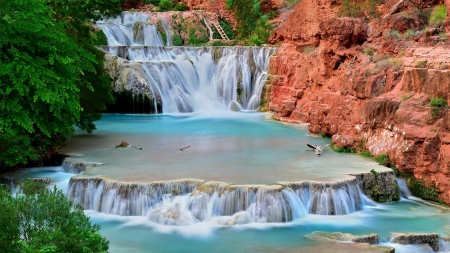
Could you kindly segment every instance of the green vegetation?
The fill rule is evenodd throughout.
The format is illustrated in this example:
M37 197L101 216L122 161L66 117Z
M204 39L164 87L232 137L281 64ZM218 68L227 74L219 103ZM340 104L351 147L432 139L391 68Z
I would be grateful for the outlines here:
M173 46L182 46L183 44L183 42L180 36L178 35L173 35L172 38L172 42Z
M408 29L403 35L402 37L405 38L411 38L416 36L416 31L412 30L413 29Z
M196 30L192 29L189 34L188 40L187 44L190 45L195 46L199 46L203 45L209 41L209 37L205 34L202 35L204 36L198 37L196 34Z
M285 0L285 5L286 9L290 10L291 9L292 9L302 0Z
M391 163L389 156L386 154L382 154L382 155L375 157L375 161L381 165L388 167L392 164Z
M27 180L23 187L25 194L13 196L0 185L0 252L18 253L51 252L88 252L92 253L101 252L107 252L109 242L98 233L100 227L97 225L92 225L83 210L81 206L72 207L71 203L67 200L65 196L61 191L55 188L51 191L41 184L31 182Z
M388 37L396 39L401 39L402 37L402 36L399 31L395 30L391 30L386 34L387 36Z
M373 51L372 48L368 47L365 47L364 49L364 53L368 55L372 55Z
M232 27L228 21L220 19L219 22L220 25L223 29L228 38L231 40L235 39L237 35L236 36L236 31L234 31ZM217 33L218 35L218 32Z
M348 17L363 18L367 20L372 20L370 19L378 18L381 14L377 11L376 6L380 4L382 2L379 0L367 0L360 2L361 1L351 0L344 0L340 11L339 14L340 17Z
M120 13L120 1L116 0L98 3L94 1L84 0L82 4L72 5L70 0L59 1L53 0L16 0L14 1L0 1L0 75L0 119L0 169L39 160L42 156L54 152L74 131L73 124L91 133L95 128L93 121L101 117L100 111L104 110L107 104L114 100L110 92L110 77L104 72L104 53L94 47L99 43L105 43L90 24L101 17Z
M448 37L445 32L446 31L441 31L443 32L440 32L438 36L439 38L439 40L444 41L445 41L449 38Z
M373 169L370 171L374 176L374 177L376 181L379 175L379 173Z
M415 179L416 178L412 175L408 173L399 171L394 164L391 167L397 177L400 177L405 179L408 187L413 195L425 200L433 201L441 204L445 204L445 202L439 198L439 196L440 192L434 187L426 184L424 181Z
M369 158L371 158L374 156L369 152L371 151L364 150L360 152L361 156Z
M354 149L341 147L334 147L333 143L332 142L331 140L330 142L330 147L334 152L341 153L356 153L358 152Z
M438 28L442 26L447 15L447 8L445 5L441 4L434 7L431 13L429 20L430 25L433 27L434 27Z
M419 61L416 63L416 67L419 68L425 68L427 63L427 61Z
M442 108L447 107L447 103L445 99L443 98L437 98L433 97L430 102L431 112L433 120L439 116L439 112L440 108Z
M316 47L312 46L307 46L303 49L303 53L308 54L315 51L316 49Z
M234 12L238 26L237 25L237 30L239 38L246 41L249 44L260 45L268 42L269 35L273 29L273 25L269 23L269 19L267 15L263 15L261 8L261 4L260 0L226 0L226 3L228 10Z

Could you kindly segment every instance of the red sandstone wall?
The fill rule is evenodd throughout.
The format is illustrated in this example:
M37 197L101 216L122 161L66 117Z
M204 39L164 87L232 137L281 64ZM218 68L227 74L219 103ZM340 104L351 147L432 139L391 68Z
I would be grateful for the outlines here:
M448 41L440 41L432 31L407 39L392 39L385 35L387 31L393 29L403 32L409 29L422 30L426 22L413 14L406 16L402 14L396 14L366 23L362 19L336 18L339 8L336 2L331 0L303 0L273 34L271 43L283 42L276 55L271 58L270 72L273 76L271 90L269 108L274 114L275 119L288 122L309 122L309 130L314 133L322 132L335 135L333 139L337 144L351 146L357 149L365 148L375 155L387 154L400 170L413 173L416 177L436 187L441 193L441 197L450 205L450 121L450 111L442 108L437 116L432 116L429 102L432 97L443 97L450 105L450 45ZM385 14L396 1L388 1L379 9ZM367 47L373 48L370 56L363 51ZM450 0L444 0L448 6ZM386 56L395 56L394 60ZM448 22L445 29L449 31Z

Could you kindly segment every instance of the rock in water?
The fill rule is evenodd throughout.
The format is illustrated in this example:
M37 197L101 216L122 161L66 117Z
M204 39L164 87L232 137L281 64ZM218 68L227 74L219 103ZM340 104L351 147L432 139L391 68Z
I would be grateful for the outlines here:
M240 104L235 101L233 101L231 102L229 107L231 111L241 111L242 108Z

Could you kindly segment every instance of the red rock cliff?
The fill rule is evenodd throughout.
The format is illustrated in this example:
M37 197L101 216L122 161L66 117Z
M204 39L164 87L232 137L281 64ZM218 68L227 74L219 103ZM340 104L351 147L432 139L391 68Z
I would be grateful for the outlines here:
M270 72L273 76L271 80L269 110L273 112L275 119L288 122L309 122L309 130L313 133L323 132L334 136L333 141L336 145L347 146L360 150L367 149L374 155L387 154L400 170L412 173L416 177L437 188L441 193L441 198L450 205L450 120L449 108L441 108L433 111L430 106L431 97L444 98L450 105L450 45L441 30L426 29L427 18L407 10L412 8L406 5L390 14L396 1L388 1L378 9L384 17L367 22L362 19L348 18L337 18L341 5L333 0L302 0L274 32L271 38L271 43L282 43L276 55L271 58ZM444 27L450 39L448 20ZM446 4L450 10L450 0L445 0Z

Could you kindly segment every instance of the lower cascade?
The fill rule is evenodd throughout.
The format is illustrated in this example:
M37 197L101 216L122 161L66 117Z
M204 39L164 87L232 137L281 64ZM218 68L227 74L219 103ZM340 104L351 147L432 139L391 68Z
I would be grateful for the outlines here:
M229 225L256 222L262 223L279 222L288 222L303 217L308 214L331 215L346 215L362 209L366 205L375 205L365 194L362 189L363 182L357 177L351 180L333 183L303 182L294 182L271 185L231 185L221 182L203 182L202 180L186 179L171 181L147 183L135 183L119 182L97 177L93 178L80 176L70 178L68 196L72 201L74 205L82 205L85 209L125 216L146 216L153 222L168 225L186 225L198 222L210 221ZM384 172L386 177L395 179L392 173ZM398 190L395 194L399 194Z

